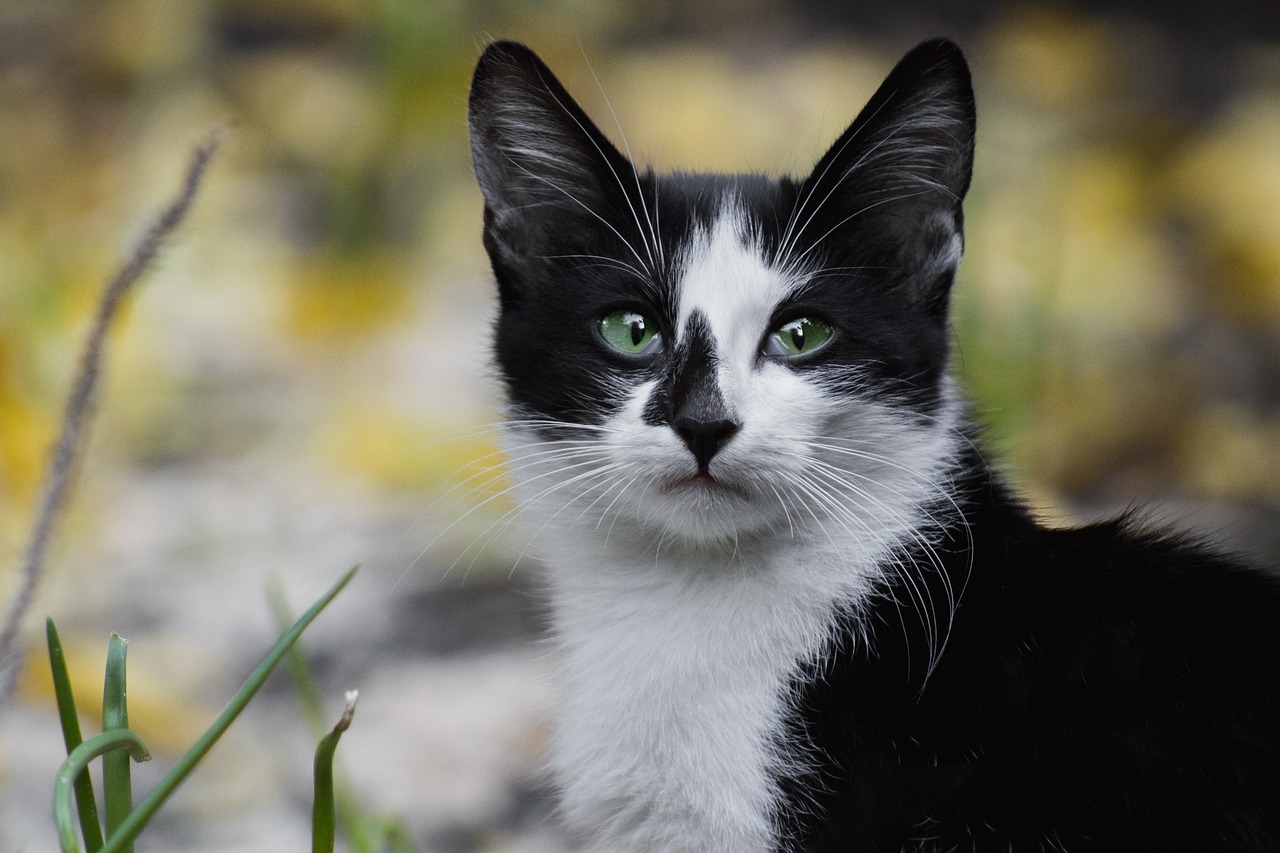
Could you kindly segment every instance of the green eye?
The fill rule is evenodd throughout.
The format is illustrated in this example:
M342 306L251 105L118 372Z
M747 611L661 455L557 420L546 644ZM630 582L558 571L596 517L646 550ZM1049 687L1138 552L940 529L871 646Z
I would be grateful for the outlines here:
M787 322L772 331L766 340L764 350L766 354L777 356L792 356L808 354L818 349L829 341L833 334L833 329L828 324L816 319L804 317Z
M659 341L656 325L642 314L627 310L617 310L606 315L600 320L599 329L602 338L615 349L628 354L644 354L656 349Z

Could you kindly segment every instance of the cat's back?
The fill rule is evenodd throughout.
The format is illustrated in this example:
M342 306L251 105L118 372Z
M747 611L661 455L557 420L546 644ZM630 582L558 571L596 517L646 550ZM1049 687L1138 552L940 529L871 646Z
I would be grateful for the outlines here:
M1280 587L1276 575L1183 537L1152 530L1129 518L1068 530L1048 530L1021 516L975 518L971 553L956 549L951 570L969 578L952 623L943 656L926 680L920 673L920 619L908 596L884 602L872 612L875 656L835 655L806 691L808 722L843 770L826 772L842 778L808 849L950 850L957 843L974 850L1275 850L1280 836Z

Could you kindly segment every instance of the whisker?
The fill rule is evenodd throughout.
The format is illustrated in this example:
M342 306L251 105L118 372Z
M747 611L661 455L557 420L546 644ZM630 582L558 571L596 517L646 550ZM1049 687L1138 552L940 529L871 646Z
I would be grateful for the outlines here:
M803 225L798 228L793 228L799 216L808 206L818 188L823 185L832 166L841 159L845 150L860 136L862 128L850 134L828 158L822 172L815 176L803 197L798 197L788 222L788 226L780 242L779 257L784 259L788 257L799 237L830 196L830 191L822 202L815 206ZM861 127L871 126L875 117L892 99L886 99ZM838 187L843 180L837 180L834 184Z
M795 249L795 244L818 213L845 180L851 169L846 169L844 174L833 183L822 200L809 211L809 216L799 228L793 228L797 221L826 179L833 166L844 157L845 150L861 137L861 127L857 132L849 134L838 150L832 152L823 168L821 173L815 175L803 197L797 197L795 206L787 223L787 229L783 234L778 255L789 268L788 258ZM868 118L863 127L872 126L874 118L889 104L892 99L886 99Z
M641 217L632 200L631 195L607 154L587 128L559 98L548 85L547 91L570 119L577 125L582 134L589 140L599 156L605 163L621 192L644 243L649 260L649 269L655 278L658 267L654 251L654 247L657 241L646 239L645 230L643 226ZM616 229L611 228L615 234L626 243L639 260L639 255ZM606 102L612 114L613 109L606 96ZM643 194L639 192L641 204L644 205ZM637 191L639 191L639 182L637 176ZM628 148L628 161L630 161L630 153ZM595 76L594 68L590 72ZM627 142L624 136L624 148ZM647 221L647 210L645 218Z
M526 449L514 456L507 457L503 463L486 467L456 484L435 499L424 514L446 497L466 488L459 500L465 502L473 498L488 484L495 473L504 470L514 478L526 471L556 461L573 464L563 465L553 471L544 471L522 480L519 485L513 483L476 502L456 516L427 543L404 569L396 583L400 583L418 563L440 540L484 508L515 493L521 486L555 474L597 464L598 450L593 443L560 440L557 444L531 451ZM477 540L518 513L520 509L518 503L516 509L507 511L477 536ZM501 450L484 455L483 460L506 455ZM445 577L457 563L456 559L445 572ZM459 557L460 560L472 546L468 546ZM486 541L486 546L492 542L496 536Z
M602 216L590 205L583 202L566 189L548 178L536 173L519 163L508 153L508 158L513 166L523 172L529 177L541 182L563 195L588 213L615 235L622 244L626 246L641 266L645 266L645 260L641 255L616 227Z
M878 200L865 205L855 212L844 217L825 232L806 249L794 258L794 263L798 266L808 254L817 248L832 234L854 219L878 207L927 193L928 189L913 193L905 193Z
M652 251L657 257L659 264L665 266L665 250L657 230L657 197L655 192L655 205L653 214L651 214L646 203L640 176L624 129L604 88L591 63L584 53L588 68L599 90L620 137L626 157L631 167L632 174L644 221L649 225L648 239L651 245Z
M630 274L643 283L648 284L649 278L640 270L634 266L618 259L606 256L590 254L561 254L559 255L546 255L541 257L548 260L562 259L571 260L593 260L597 263L583 265L587 266L595 266L614 269Z
M590 494L590 489L581 492L571 500L566 502L561 506L531 535L527 544L517 557L512 568L512 574L527 555L533 544L552 523L576 501ZM605 480L610 474L614 473L613 469L593 472L593 478L597 481ZM562 486L570 485L573 483L564 483L550 489L543 493L542 497ZM580 475L576 480L585 478L585 475Z

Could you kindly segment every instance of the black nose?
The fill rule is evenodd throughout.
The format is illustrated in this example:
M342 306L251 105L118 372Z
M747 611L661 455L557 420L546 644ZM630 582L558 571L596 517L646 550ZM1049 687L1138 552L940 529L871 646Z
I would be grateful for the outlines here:
M690 416L676 418L674 425L675 430L695 457L701 472L705 473L712 459L740 429L740 425L731 419L723 418L705 420Z

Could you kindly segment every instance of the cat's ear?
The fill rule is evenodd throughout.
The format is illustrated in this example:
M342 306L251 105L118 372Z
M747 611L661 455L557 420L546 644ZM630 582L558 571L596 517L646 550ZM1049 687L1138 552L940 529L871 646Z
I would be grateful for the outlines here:
M607 216L613 195L620 191L621 176L632 174L632 166L601 133L546 66L529 48L515 42L501 41L489 45L477 63L469 96L469 128L474 166L486 205L486 243L510 263L525 263L546 250L550 238L557 233L567 233Z
M801 208L797 215L811 243L831 241L871 253L914 302L944 311L962 248L962 202L972 175L975 122L974 100L968 67L957 45L941 39L920 44L900 61L848 129L825 154L801 187Z

